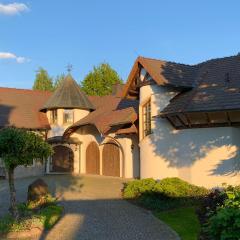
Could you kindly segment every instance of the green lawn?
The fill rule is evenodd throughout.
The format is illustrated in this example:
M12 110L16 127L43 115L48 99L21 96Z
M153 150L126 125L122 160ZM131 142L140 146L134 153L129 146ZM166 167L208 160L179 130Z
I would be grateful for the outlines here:
M182 240L196 240L198 236L198 234L200 230L200 224L198 220L197 216L195 212L195 208L193 207L182 207L184 208L180 208L172 210L163 211L155 212L155 216L156 216L160 219L167 224L178 233Z

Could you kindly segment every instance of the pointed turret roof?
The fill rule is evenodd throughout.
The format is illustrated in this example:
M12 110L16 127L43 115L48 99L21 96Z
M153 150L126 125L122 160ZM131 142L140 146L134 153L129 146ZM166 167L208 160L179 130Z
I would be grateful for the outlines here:
M44 112L48 109L54 109L58 108L71 109L75 108L76 109L81 109L94 110L95 108L88 98L86 94L82 91L81 90L79 86L72 77L71 74L68 74L57 89L55 91L40 111Z

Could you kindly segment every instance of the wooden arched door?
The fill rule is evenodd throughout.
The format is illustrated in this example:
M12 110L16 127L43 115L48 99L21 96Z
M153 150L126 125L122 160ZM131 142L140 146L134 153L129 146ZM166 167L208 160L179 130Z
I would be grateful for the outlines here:
M61 145L53 147L54 153L52 157L52 171L55 172L72 172L73 170L74 154L71 148L64 146Z
M91 174L100 174L100 154L98 144L95 142L91 142L88 146L86 150L86 173Z
M107 143L106 143L103 148L102 159L102 167L103 175L110 176L116 176L120 177L120 152L119 148L115 143L111 142Z

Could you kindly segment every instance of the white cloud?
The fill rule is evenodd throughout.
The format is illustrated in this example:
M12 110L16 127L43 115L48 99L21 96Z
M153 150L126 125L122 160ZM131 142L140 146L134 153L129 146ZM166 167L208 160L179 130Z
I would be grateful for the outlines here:
M15 54L8 52L0 52L0 59L10 59L14 60L18 63L20 64L23 63L30 61L29 59L21 56L16 56Z
M30 9L23 3L18 3L14 2L16 3L4 4L0 3L0 14L9 15L15 15L20 13L21 12L27 11Z

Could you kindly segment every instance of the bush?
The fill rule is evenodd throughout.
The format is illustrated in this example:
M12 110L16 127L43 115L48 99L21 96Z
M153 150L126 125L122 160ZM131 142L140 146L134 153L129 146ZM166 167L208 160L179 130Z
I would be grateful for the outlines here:
M7 215L0 220L0 233L7 233L11 231L15 232L20 231L28 230L34 227L37 227L45 229L50 229L61 217L63 211L63 207L57 205L56 199L51 196L52 195L48 195L37 201L30 201L26 203L21 203L17 205L18 210L20 214L20 220L15 220L11 215Z
M224 240L239 240L240 238L240 209L239 209L224 207L225 208L220 208L215 215L214 215L209 219L209 223L207 228L206 229L207 232L210 237L210 239L214 239L219 240L219 239Z
M178 178L166 178L160 181L156 181L150 178L149 179L137 180L126 183L123 192L123 197L127 199L134 199L135 202L148 209L157 210L163 210L176 208L182 206L192 206L198 204L198 197L208 194L208 190L204 188L192 185Z
M142 194L147 192L151 192L153 189L156 183L155 179L149 178L148 179L138 180L136 180L126 183L124 187L123 193L123 197L127 199L131 199L139 197Z
M205 229L204 227L204 231L206 235L210 239L232 240L236 240L240 239L240 192L237 190L231 190L233 191L227 190L226 191L226 198L224 201L223 205L217 207L215 212L210 212L209 220L208 220Z
M206 188L200 187L190 184L189 183L178 178L166 178L162 180L155 185L153 191L157 193L159 193L167 197L175 198L178 197L197 197L205 195L209 192L208 191Z
M139 197L143 194L155 194L162 195L162 197L166 197L170 198L181 197L181 198L186 197L197 197L205 195L207 195L209 191L207 189L190 184L189 183L178 178L166 178L160 181L157 181L151 178L147 178L149 179L136 180L126 183L124 187L123 194L124 198L130 199Z
M208 220L209 216L215 214L217 210L217 208L223 205L227 195L226 195L225 191L217 189L216 189L212 191L206 196L202 199L201 199L199 207L197 210L197 213L200 221L203 226Z

